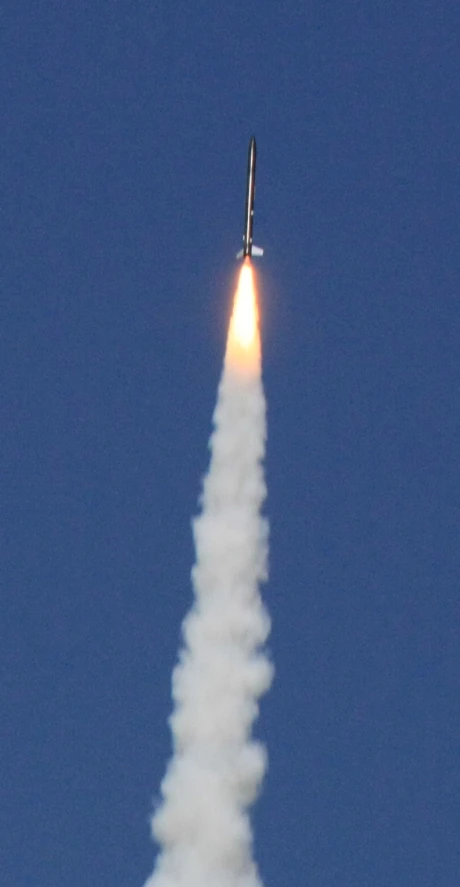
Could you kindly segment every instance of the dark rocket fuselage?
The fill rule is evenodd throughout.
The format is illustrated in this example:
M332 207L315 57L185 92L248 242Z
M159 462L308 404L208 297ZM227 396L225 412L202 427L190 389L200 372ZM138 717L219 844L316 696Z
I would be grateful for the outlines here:
M244 225L243 242L243 257L252 256L253 234L254 205L255 191L256 155L256 142L254 137L252 137L249 144L248 156L247 179Z
M245 208L243 239L243 247L237 255L237 258L252 258L253 255L260 256L263 254L263 250L253 245L253 228L254 210L255 188L256 162L256 142L254 137L252 137L249 144L248 155L247 178Z

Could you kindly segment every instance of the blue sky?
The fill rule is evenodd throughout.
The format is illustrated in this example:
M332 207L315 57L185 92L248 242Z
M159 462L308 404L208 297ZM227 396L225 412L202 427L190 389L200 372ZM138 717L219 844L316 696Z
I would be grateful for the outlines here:
M259 146L254 240L266 249L259 273L269 431L267 465L271 530L270 580L263 593L273 621L270 647L277 673L256 730L269 748L270 768L254 814L255 852L266 887L459 887L459 597L460 548L459 407L460 262L458 250L460 58L460 8L453 1L264 3L18 2L5 2L1 43L2 196L3 252L0 269L1 537L0 570L0 882L7 887L68 883L84 887L140 886L154 867L147 820L169 755L170 677L191 595L191 523L208 457L207 447L241 239L247 143L253 133Z

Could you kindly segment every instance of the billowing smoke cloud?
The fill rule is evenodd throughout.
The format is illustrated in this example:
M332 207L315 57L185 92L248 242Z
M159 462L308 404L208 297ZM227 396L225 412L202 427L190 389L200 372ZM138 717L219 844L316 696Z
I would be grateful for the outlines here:
M232 342L232 325L214 418L210 468L204 482L201 514L193 523L197 560L192 572L195 602L183 625L184 646L173 674L174 710L170 720L173 737L173 755L161 787L162 801L152 819L152 834L161 847L155 870L145 887L261 887L252 855L252 836L247 809L255 799L266 765L265 749L251 738L251 729L258 712L258 699L270 685L273 670L262 648L269 631L269 619L259 596L259 585L266 577L268 526L260 511L266 494L262 465L265 441L265 404L261 380L258 332L255 327L251 361L239 363Z

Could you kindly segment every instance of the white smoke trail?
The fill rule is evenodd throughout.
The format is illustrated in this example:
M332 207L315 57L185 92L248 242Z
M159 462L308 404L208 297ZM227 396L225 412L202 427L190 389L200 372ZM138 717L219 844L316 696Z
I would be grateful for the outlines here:
M184 646L173 674L174 711L170 720L175 750L161 787L163 801L152 819L152 831L161 848L156 867L145 887L262 887L252 857L252 836L247 809L255 799L266 765L265 749L251 738L251 726L258 713L258 699L270 685L273 670L262 649L269 631L269 619L260 599L258 584L266 578L267 524L260 511L266 494L262 465L265 442L265 403L261 380L259 356L249 372L237 367L228 350L214 416L214 431L210 441L211 463L204 484L201 515L194 521L196 561L192 574L196 601L183 624Z

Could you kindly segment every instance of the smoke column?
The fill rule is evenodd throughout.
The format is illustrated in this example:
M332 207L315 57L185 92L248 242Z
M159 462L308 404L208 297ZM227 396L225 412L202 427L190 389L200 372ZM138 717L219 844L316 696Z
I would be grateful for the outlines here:
M265 749L251 738L251 729L258 712L258 699L270 685L273 670L262 648L269 632L269 619L259 596L259 583L266 579L268 526L260 511L266 494L262 465L266 432L256 295L252 268L247 260L241 270L230 326L223 371L213 421L214 429L210 442L211 457L209 471L204 481L200 515L193 523L196 557L192 575L195 596L193 606L183 624L184 645L172 678L174 709L170 721L173 738L173 754L161 787L162 800L152 819L152 834L161 847L155 869L145 887L262 887L252 855L252 838L248 809L255 799L266 767Z

